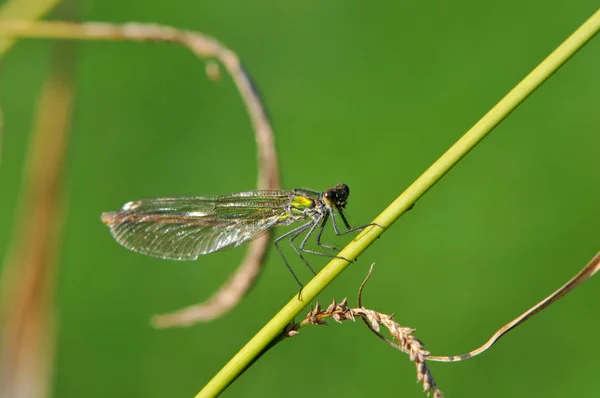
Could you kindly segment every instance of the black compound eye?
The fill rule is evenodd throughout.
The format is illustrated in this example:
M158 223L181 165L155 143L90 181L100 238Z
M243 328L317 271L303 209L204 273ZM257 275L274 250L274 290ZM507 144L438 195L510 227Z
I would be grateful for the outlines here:
M328 205L335 207L339 209L343 209L346 205L349 194L349 188L344 184L339 184L323 192L323 199L325 199Z

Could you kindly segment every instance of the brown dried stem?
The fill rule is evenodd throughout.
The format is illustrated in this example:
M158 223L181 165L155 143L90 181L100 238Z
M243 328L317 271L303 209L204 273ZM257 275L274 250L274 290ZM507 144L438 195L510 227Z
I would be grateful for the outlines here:
M226 313L240 301L253 285L260 273L269 244L270 238L269 233L261 236L252 242L241 265L238 268L221 287L220 289L204 302L184 308L175 312L154 316L152 319L153 326L158 328L179 327L183 327L190 326L196 323L208 321L216 318Z
M107 23L87 23L79 24L64 22L36 21L35 22L16 21L0 23L0 35L16 37L34 37L85 40L114 40L167 42L181 45L187 48L200 58L216 59L220 61L231 75L240 93L251 120L258 148L258 189L279 189L278 161L274 143L274 135L262 101L249 75L234 52L215 39L202 33L180 30L170 27L151 24L129 23L122 25L115 25ZM172 313L154 316L152 322L157 327L188 326L198 322L211 320L227 312L240 301L252 286L260 273L269 244L269 233L252 242L242 263L224 285L205 302L185 308ZM210 63L207 68L208 77L213 80L219 75L214 63Z
M357 302L359 308L348 308L346 298L339 304L335 300L323 311L318 303L305 317L301 322L290 324L281 335L282 338L295 336L300 328L309 325L326 325L326 318L332 318L339 323L349 319L353 321L357 318L362 319L369 329L380 338L393 347L409 355L411 360L416 363L418 381L423 381L424 392L433 392L435 398L444 396L436 385L426 360L442 362L456 362L466 360L482 353L489 349L504 335L523 323L532 316L546 308L571 291L583 282L593 276L600 268L600 252L598 252L583 269L564 285L518 317L501 328L482 346L464 355L448 356L433 356L423 348L422 342L412 335L414 329L403 327L393 320L393 315L384 314L376 311L366 309L362 304L362 296L363 290L372 273L373 264L359 289ZM380 326L386 327L394 340L388 339L381 333Z
M50 395L54 346L54 297L57 249L59 245L63 214L61 192L63 177L62 171L68 139L74 94L72 81L74 65L73 47L63 44L55 49L52 72L44 86L39 100L37 118L28 153L27 169L24 178L20 212L15 228L12 245L6 259L2 277L1 317L2 333L0 344L0 396L13 397L42 397Z
M600 268L600 252L598 252L583 269L564 285L513 320L502 327L484 344L466 354L451 356L427 356L428 360L440 362L454 362L463 361L478 355L484 352L490 348L504 335L523 323L532 316L546 308L574 289L580 284L594 275Z

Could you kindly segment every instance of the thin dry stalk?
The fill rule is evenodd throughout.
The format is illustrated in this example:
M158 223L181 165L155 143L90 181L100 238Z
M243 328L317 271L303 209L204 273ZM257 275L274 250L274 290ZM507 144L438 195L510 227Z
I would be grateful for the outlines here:
M274 141L274 135L263 103L250 76L235 53L217 40L201 33L181 30L170 27L151 24L129 23L122 25L115 25L107 23L86 23L78 24L66 22L44 21L28 22L24 21L0 22L0 35L19 37L32 37L86 40L103 40L153 42L164 42L182 45L187 48L200 58L217 59L223 64L236 84L251 120L258 148L258 180L257 184L259 189L279 189L279 177L277 156ZM239 302L254 284L261 270L269 245L269 232L251 243L244 259L236 271L212 297L202 303L181 309L172 313L154 316L152 322L157 327L189 326L198 322L211 320L227 312ZM217 64L209 63L206 70L209 78L214 81L219 75Z
M358 296L358 308L348 308L346 298L339 305L335 300L323 311L318 303L300 323L291 323L282 334L282 338L295 336L300 328L307 325L322 325L326 324L325 318L332 318L339 323L349 319L353 321L357 318L362 319L370 330L380 338L396 349L408 354L417 367L417 379L423 383L425 393L433 392L433 397L442 397L443 395L437 387L430 370L425 360L444 362L457 362L471 358L484 352L493 346L502 336L523 323L531 317L549 306L591 277L600 269L600 252L598 252L583 269L564 285L518 317L501 328L482 346L464 355L448 356L433 356L423 348L422 342L412 335L414 329L403 327L393 320L393 316L366 309L362 304L362 296L363 290L372 273L373 264L359 289ZM394 340L387 339L381 332L381 326L386 327Z
M478 355L484 352L490 348L504 335L523 323L532 316L546 308L574 289L580 284L594 275L600 268L600 252L598 252L583 269L564 285L513 320L502 327L484 344L466 354L451 356L428 356L427 359L431 361L446 362L454 362L463 361Z
M67 47L63 44L55 49L52 72L44 86L39 100L36 127L31 139L20 210L10 251L6 258L2 281L1 314L2 334L0 342L0 397L42 397L50 395L54 346L54 296L57 252L63 217L61 194L63 166L70 127L71 113L74 95L72 81L74 65L74 55L72 45Z

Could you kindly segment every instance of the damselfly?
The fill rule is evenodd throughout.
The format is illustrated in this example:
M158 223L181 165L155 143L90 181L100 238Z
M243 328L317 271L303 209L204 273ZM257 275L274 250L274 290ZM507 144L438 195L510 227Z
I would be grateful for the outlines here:
M323 192L319 192L306 189L280 190L258 190L218 196L202 196L143 200L126 203L119 211L102 213L102 221L109 227L114 238L124 247L143 254L165 259L180 260L195 260L200 255L238 246L261 235L274 226L291 224L305 220L309 221L275 239L274 243L284 262L298 283L303 286L283 254L279 243L286 238L294 250L314 274L314 270L301 253L310 253L330 257L337 257L333 254L309 249L306 245L310 237L316 232L316 245L326 249L339 250L320 241L326 222L331 219L335 233L341 235L363 229L368 225L352 229L343 212L349 195L349 187L344 184L339 184ZM348 230L341 232L336 221L336 211ZM295 240L304 234L300 244L296 245Z

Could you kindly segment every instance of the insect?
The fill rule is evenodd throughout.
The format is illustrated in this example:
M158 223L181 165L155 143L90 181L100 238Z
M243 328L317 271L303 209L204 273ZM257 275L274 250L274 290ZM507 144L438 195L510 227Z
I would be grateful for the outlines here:
M287 239L296 253L315 275L315 271L301 253L308 253L330 257L338 257L332 254L308 249L306 245L309 239L316 231L316 245L327 249L340 250L321 242L321 235L330 218L337 236L364 229L371 224L355 228L351 227L343 212L349 196L349 187L343 183L321 192L306 189L280 190L259 190L216 196L205 196L161 198L128 202L119 211L103 213L101 219L109 227L114 238L123 246L136 252L165 259L180 260L195 260L198 256L238 246L259 236L274 226L287 225L307 220L304 224L276 238L274 244L286 265L299 285L303 286L283 254L280 245L283 239ZM341 232L336 221L336 211L348 230ZM304 234L298 247L294 241Z

